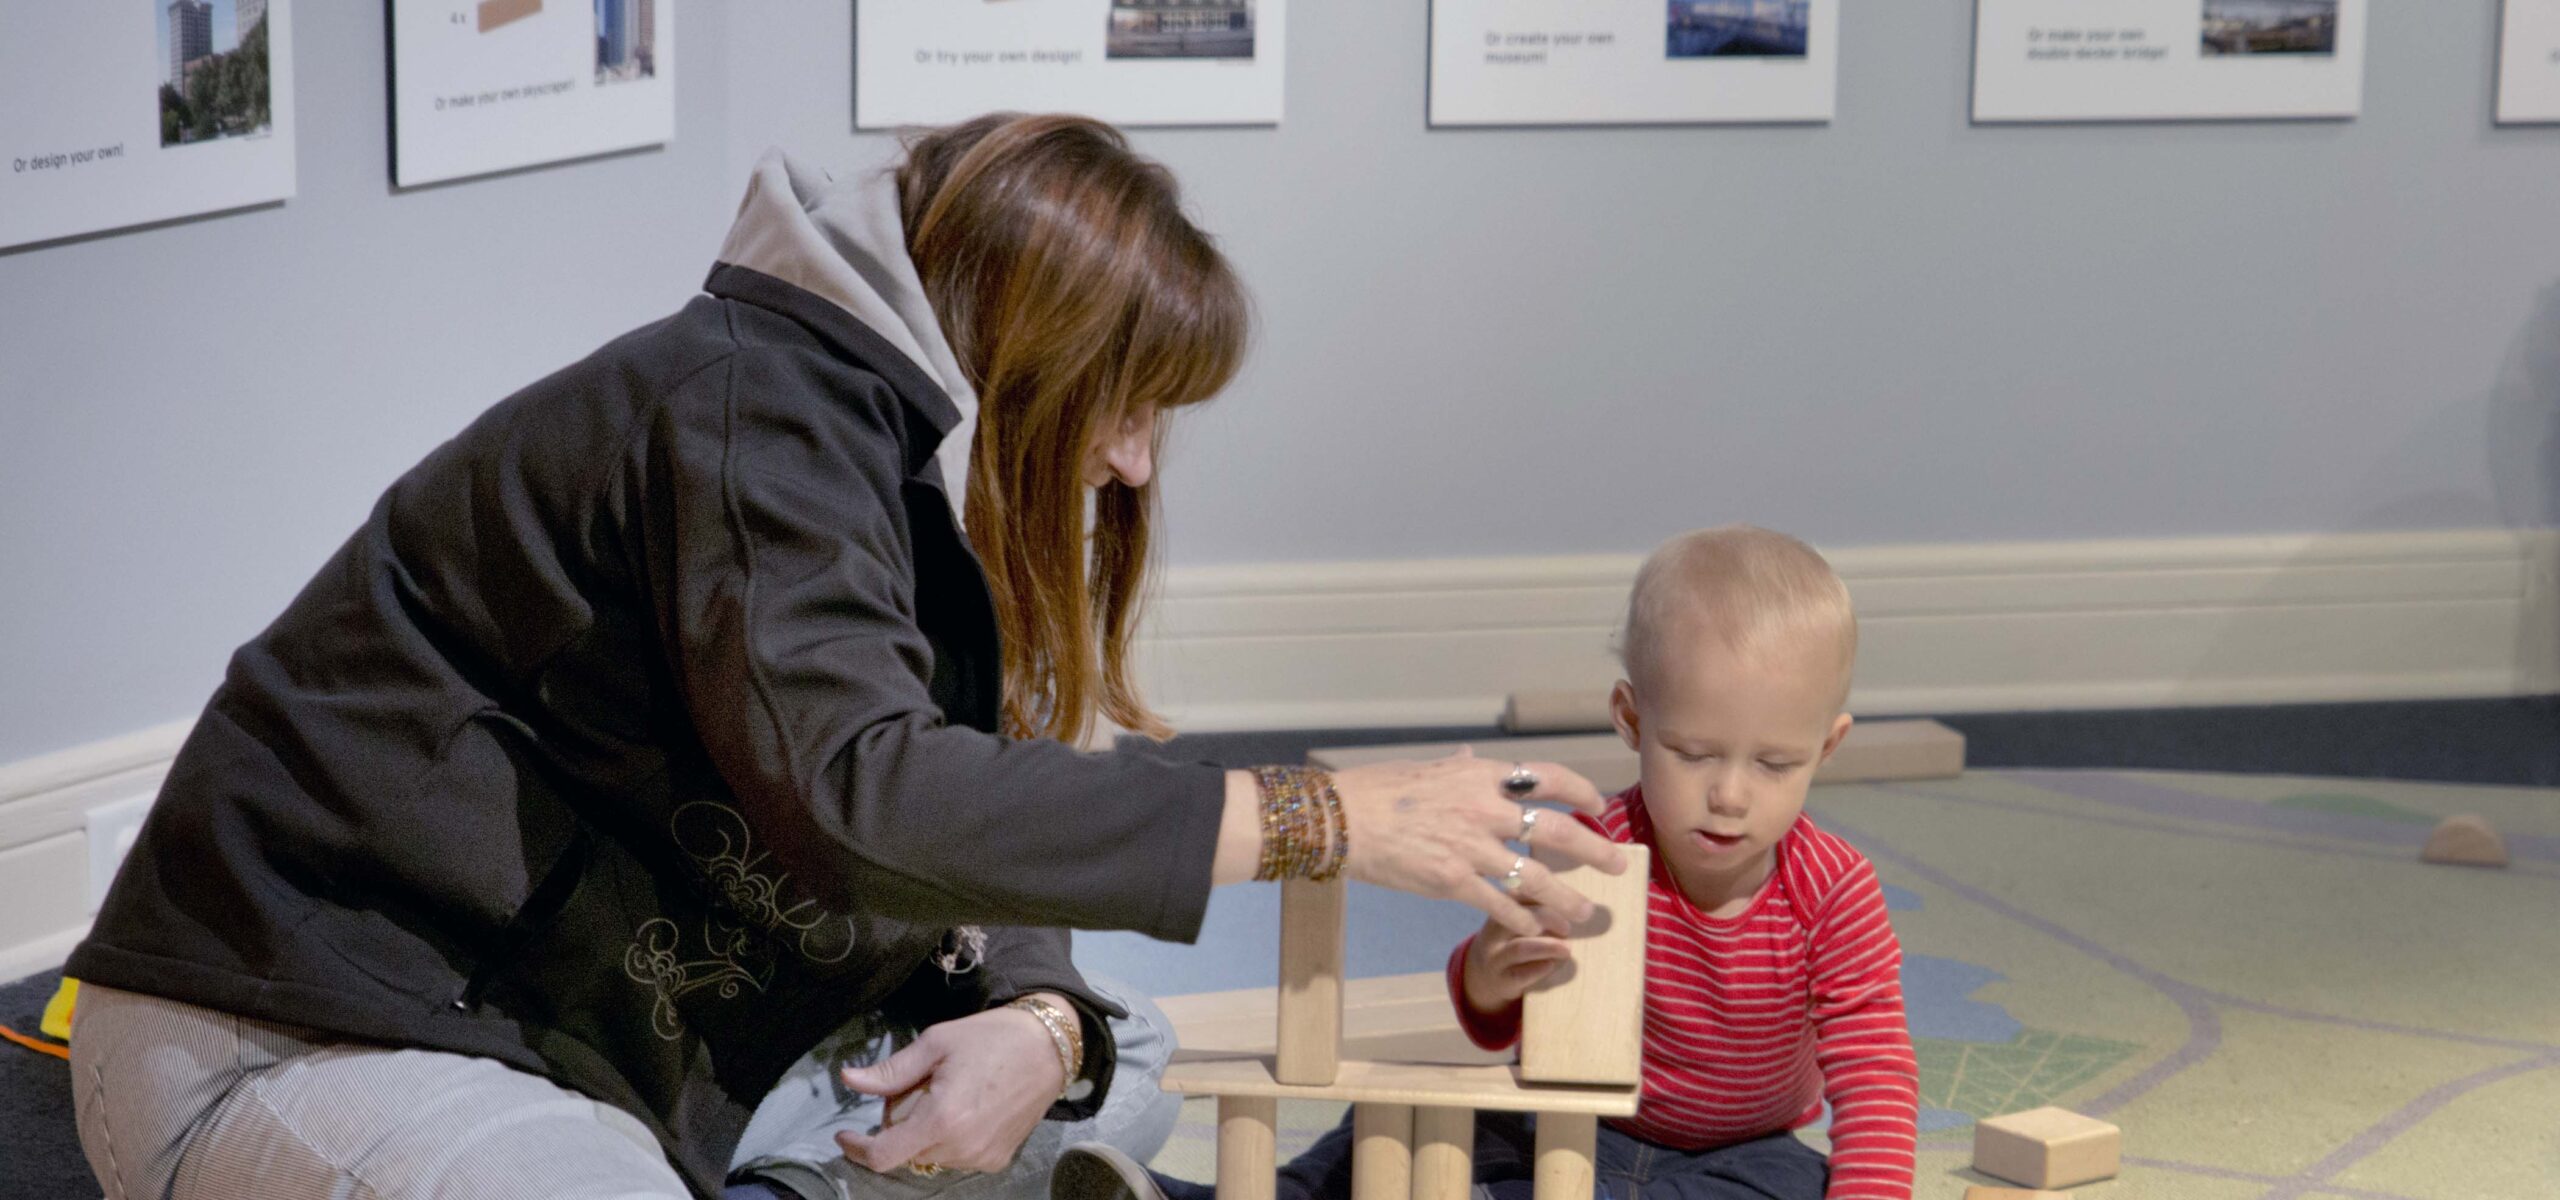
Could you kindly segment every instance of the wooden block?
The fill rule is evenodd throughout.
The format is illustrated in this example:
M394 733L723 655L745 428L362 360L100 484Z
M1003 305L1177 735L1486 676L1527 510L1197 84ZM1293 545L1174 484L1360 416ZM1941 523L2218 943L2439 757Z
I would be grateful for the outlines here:
M1283 883L1276 1074L1282 1083L1323 1086L1333 1082L1342 1052L1342 977L1345 953L1346 886L1340 879L1322 883L1294 880Z
M2066 1193L2055 1191L2019 1189L2002 1187L1972 1186L1965 1192L1965 1200L2067 1200Z
M1474 1066L1377 1062L1345 1058L1334 1085L1319 1087L1282 1084L1272 1077L1268 1057L1180 1060L1167 1067L1158 1084L1164 1091L1189 1095L1249 1096L1541 1113L1560 1112L1622 1117L1635 1114L1639 1101L1639 1089L1529 1083L1519 1078L1515 1066Z
M1555 762L1586 777L1606 795L1631 787L1639 777L1638 754L1613 733L1493 739L1468 743L1432 743L1316 749L1308 755L1311 764L1334 770L1386 761L1446 757L1467 745L1478 758ZM1964 735L1938 721L1916 720L1855 723L1834 756L1816 772L1815 785L1955 777L1964 771Z
M1352 1200L1409 1200L1412 1191L1415 1116L1411 1106L1387 1104L1355 1104L1353 1119Z
M2434 829L2422 852L2422 860L2430 863L2495 867L2509 866L2509 855L2499 834L2484 818L2470 813L2447 818Z
M1472 1192L1472 1149L1475 1119L1474 1109L1461 1107L1423 1107L1416 1110L1411 1200L1468 1200Z
M482 0L477 7L477 27L479 32L485 33L516 21L540 13L543 0Z
M1500 724L1505 731L1515 734L1566 733L1612 730L1611 690L1596 690L1532 691L1514 692L1507 697Z
M2112 1177L2118 1172L2121 1141L2120 1129L2113 1125L2054 1106L1982 1120L1976 1125L1973 1166L1976 1171L2035 1188L2065 1188Z
M1217 1192L1221 1200L1274 1200L1276 1189L1276 1098L1229 1096L1220 1098L1216 1177Z
M1834 755L1817 770L1814 783L1820 785L1881 781L1955 778L1963 773L1966 761L1966 743L1963 733L1931 719L1855 723Z
M1587 1200L1594 1195L1597 1118L1588 1115L1570 1114L1541 1114L1537 1121L1533 1181L1533 1200Z
M1648 909L1649 848L1629 844L1627 870L1613 877L1591 867L1560 868L1563 860L1541 855L1541 860L1560 870L1559 879L1595 902L1595 916L1570 932L1573 960L1529 993L1524 1002L1520 1077L1533 1082L1636 1086L1642 1082L1643 994Z

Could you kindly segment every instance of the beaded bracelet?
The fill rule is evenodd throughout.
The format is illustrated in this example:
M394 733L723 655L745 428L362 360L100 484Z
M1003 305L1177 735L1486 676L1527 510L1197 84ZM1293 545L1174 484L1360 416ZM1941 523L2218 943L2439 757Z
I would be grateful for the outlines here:
M1260 819L1263 843L1256 879L1265 881L1295 879L1323 882L1338 878L1348 859L1348 829L1340 798L1329 773L1316 768L1267 766L1254 769L1262 800Z

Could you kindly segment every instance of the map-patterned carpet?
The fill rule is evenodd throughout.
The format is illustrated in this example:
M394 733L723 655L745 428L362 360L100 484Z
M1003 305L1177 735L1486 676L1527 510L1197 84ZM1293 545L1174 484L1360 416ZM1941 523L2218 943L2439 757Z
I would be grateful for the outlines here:
M2073 1190L2083 1200L2545 1200L2560 1195L2560 791L2380 781L2166 773L2005 770L1941 782L1821 788L1809 811L1876 861L1907 954L1906 990L1922 1081L1918 1200L1956 1200L1970 1183L1970 1123L1980 1117L2056 1103L2122 1126L2125 1167L2118 1179ZM2505 871L2420 864L2417 851L2441 816L2478 812L2502 832L2515 863ZM1214 1177L1214 1111L1195 1100L1155 1165L1190 1179ZM1340 1106L1283 1104L1282 1153L1292 1153L1339 1119Z

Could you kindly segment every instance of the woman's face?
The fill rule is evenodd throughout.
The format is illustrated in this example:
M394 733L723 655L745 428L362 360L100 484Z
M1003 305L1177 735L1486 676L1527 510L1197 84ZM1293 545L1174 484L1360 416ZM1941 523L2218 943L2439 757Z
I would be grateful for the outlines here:
M1115 479L1132 489L1144 486L1153 474L1152 452L1157 416L1153 406L1134 407L1097 429L1093 442L1086 447L1081 467L1082 480L1088 487L1099 488Z

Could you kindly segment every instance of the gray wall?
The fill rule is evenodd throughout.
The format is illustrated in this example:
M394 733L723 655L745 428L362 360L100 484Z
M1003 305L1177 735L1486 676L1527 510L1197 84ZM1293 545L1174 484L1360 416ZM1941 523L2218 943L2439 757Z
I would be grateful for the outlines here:
M1288 123L1276 130L1143 131L1137 140L1177 169L1258 294L1263 334L1246 378L1180 430L1167 474L1174 564L1639 550L1671 529L1743 517L1836 544L2554 525L2555 411L2560 373L2560 130L2490 127L2494 4L2375 4L2365 117L2344 123L1969 128L1969 3L1848 4L1838 119L1827 128L1424 131L1425 4L1296 4L1292 13ZM850 134L849 4L683 2L677 140L658 150L394 196L386 186L380 6L297 6L301 192L285 206L0 257L0 763L193 714L232 646L261 627L403 467L500 395L677 304L698 283L753 159L768 143L847 168L884 162L890 140Z

